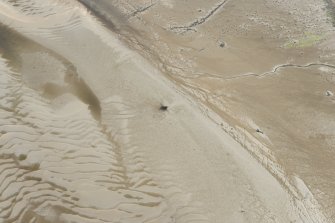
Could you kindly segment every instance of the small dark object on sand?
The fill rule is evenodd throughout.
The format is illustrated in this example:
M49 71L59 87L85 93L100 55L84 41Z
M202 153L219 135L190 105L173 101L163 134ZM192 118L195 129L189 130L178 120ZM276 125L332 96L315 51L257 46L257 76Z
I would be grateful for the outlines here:
M168 110L168 106L164 105L161 105L160 108L161 111L167 111Z
M226 47L225 46L225 43L223 41L222 44L221 42L219 46L222 48Z

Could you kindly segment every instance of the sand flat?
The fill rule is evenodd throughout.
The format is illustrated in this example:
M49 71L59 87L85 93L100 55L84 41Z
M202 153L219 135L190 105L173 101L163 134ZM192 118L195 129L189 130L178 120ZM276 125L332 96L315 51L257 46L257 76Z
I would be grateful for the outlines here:
M282 157L271 144L279 145L271 133L260 137L254 133L252 128L264 129L252 115L254 105L250 102L250 111L244 109L242 105L248 106L247 100L260 95L241 91L236 95L237 87L245 86L240 77L227 83L226 80L245 71L267 70L268 64L258 67L252 62L240 69L231 68L221 69L215 62L204 71L206 61L218 60L219 51L214 51L211 57L204 55L191 59L193 50L202 50L187 44L194 37L172 37L186 34L174 34L163 31L154 24L145 29L141 26L133 27L152 18L145 12L156 7L167 9L175 7L176 1L159 2L135 6L125 1L121 3L107 2L52 0L27 0L18 2L4 1L0 4L1 39L0 82L1 87L0 96L0 171L0 221L5 222L153 222L331 222L328 210L321 205L299 174L299 169L291 174L290 164L283 165ZM207 4L196 0L195 5L203 12L199 19L186 15L175 21L200 29L229 5L230 1ZM177 43L182 45L185 53L176 54L176 67L173 74L170 60L180 45L171 45ZM228 95L229 107L221 107L216 94ZM284 60L283 53L278 50L273 57L276 61ZM150 47L146 46L151 37L159 39ZM235 57L228 57L233 61L243 60L235 51ZM266 79L262 79L270 89L274 84ZM231 70L231 75L211 72L225 72ZM211 44L209 40L204 39L201 44ZM177 11L169 15L179 18ZM315 79L311 73L311 89ZM186 67L179 68L180 59ZM249 80L250 90L255 86ZM249 124L249 129L239 123ZM181 2L181 9L188 4ZM271 46L262 53L270 52ZM194 70L189 74L181 71ZM165 58L159 55L166 51ZM320 63L316 67L326 67ZM270 91L272 98L277 96Z

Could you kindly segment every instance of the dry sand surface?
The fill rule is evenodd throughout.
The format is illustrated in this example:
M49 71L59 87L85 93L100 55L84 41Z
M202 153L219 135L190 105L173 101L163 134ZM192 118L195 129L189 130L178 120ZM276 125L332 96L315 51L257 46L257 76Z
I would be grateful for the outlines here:
M0 0L0 222L37 223L103 223L206 223L335 223L335 42L335 2L330 0L111 0Z

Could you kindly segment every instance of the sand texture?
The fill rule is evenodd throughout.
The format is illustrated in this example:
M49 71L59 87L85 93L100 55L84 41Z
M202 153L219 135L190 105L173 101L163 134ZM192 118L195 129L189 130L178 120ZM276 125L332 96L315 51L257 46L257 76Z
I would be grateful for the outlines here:
M0 223L259 223L335 223L335 43L334 39L335 3L331 0L251 0L191 0L0 0Z

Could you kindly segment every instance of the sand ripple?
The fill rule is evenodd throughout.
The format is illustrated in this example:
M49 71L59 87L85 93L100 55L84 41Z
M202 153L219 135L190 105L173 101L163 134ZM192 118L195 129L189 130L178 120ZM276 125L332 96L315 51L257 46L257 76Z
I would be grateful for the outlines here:
M306 210L295 204L296 198L287 192L284 187L237 143L200 112L194 103L187 101L171 83L161 77L159 72L140 56L128 48L118 39L118 35L109 30L85 8L76 1L64 0L2 0L0 4L1 37L0 50L0 222L40 223L45 222L118 222L127 223L220 222L224 215L229 216L229 222L281 222L310 220L314 222L325 222L317 209L309 216ZM159 111L160 103L169 103L168 111ZM273 191L278 201L273 199Z
M190 219L194 218L201 222L207 219L197 213L196 209L188 205L188 199L177 189L163 188L155 182L143 163L141 156L133 154L128 157L112 138L92 116L86 104L77 99L73 98L65 104L54 109L48 100L43 97L37 92L23 84L21 75L14 73L8 68L6 60L1 58L0 64L1 70L1 89L0 113L1 117L0 134L0 164L1 174L0 221L5 222L174 222L176 218L180 222L186 222Z

